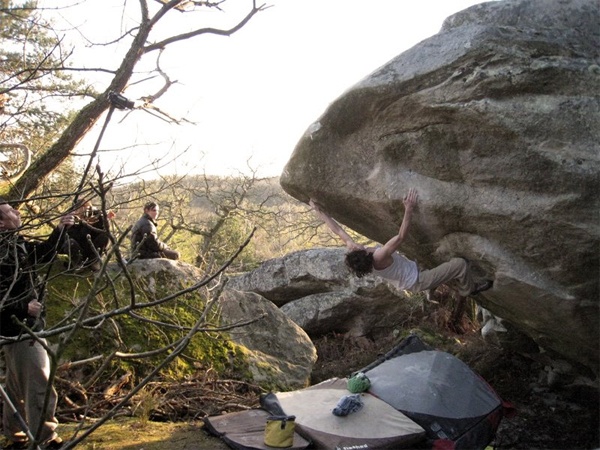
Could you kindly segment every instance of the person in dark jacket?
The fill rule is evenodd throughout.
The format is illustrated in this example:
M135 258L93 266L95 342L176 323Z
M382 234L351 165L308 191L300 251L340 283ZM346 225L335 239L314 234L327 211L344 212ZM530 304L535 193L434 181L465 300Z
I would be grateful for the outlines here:
M144 212L141 218L134 224L131 234L131 249L132 257L141 259L162 258L167 258L173 260L178 260L180 256L179 252L171 249L163 242L158 239L156 221L159 214L159 205L155 202L147 202L144 207Z
M26 327L35 332L40 331L44 328L44 310L40 297L44 287L39 281L35 269L36 265L51 262L63 239L64 228L73 225L74 219L72 215L62 216L59 224L45 241L37 242L27 240L18 232L22 226L20 213L0 197L0 339L27 336ZM24 339L4 344L2 348L4 353L6 370L6 393L33 435L41 428L40 435L36 438L45 449L60 448L62 441L56 432L58 422L55 416L57 397L54 387L50 386L50 396L47 410L41 411L49 382L50 362L44 346L45 340ZM5 400L3 414L3 433L11 442L7 448L28 448L27 433L22 428L17 416L13 412Z
M108 233L104 228L104 221L100 209L95 208L89 200L82 200L75 206L74 213L77 222L66 231L68 237L63 244L59 253L69 255L70 263L70 267L78 271L89 269L96 273L101 267L100 257L104 254L109 243ZM115 217L115 213L111 209L107 213L107 219L111 220Z

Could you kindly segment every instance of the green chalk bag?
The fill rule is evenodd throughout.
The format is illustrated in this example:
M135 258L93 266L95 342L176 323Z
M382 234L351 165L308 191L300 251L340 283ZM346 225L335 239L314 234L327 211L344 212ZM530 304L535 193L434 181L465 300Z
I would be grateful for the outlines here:
M291 447L293 445L293 441L295 428L295 416L268 416L265 430L264 441L265 445L272 447L281 448Z
M356 372L348 379L347 384L347 388L350 392L355 393L359 393L367 391L370 387L370 381L368 377L362 372Z

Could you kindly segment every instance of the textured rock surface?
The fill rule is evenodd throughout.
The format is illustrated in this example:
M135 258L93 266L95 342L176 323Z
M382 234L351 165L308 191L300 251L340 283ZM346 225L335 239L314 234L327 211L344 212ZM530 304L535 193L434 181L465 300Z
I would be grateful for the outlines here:
M482 306L533 337L543 348L554 350L598 371L599 352L598 315L599 234L600 65L600 6L596 0L508 0L481 4L448 18L439 34L424 41L372 73L337 99L301 138L282 175L281 184L288 193L304 202L315 197L338 221L375 240L385 241L395 234L403 213L402 198L411 185L419 190L420 202L404 252L428 268L456 255L471 259L480 273L495 279L495 288L479 298Z
M257 269L231 279L227 284L227 288L254 292L263 296L279 306L307 295L339 289L340 284L347 285L352 282L348 277L348 273L343 264L343 257L344 253L342 249L333 250L327 249L312 249L310 250L291 253L282 258L276 258L266 261Z
M413 308L420 307L393 286L375 277L365 277L361 279L353 277L345 267L344 261L345 249L341 248L333 249L319 248L294 253L267 261L255 270L230 280L228 288L256 293L280 306L282 311L313 338L330 332L347 333L352 336L377 335L378 331L382 331L393 329L405 320Z
M257 383L282 389L305 387L309 383L312 370L317 358L316 350L308 335L271 302L253 293L246 293L230 290L223 293L218 303L220 317L219 326L228 326L242 324L258 319L251 323L228 330L231 341L242 347L248 361L248 369L252 374L252 380ZM170 294L189 286L206 275L199 269L184 262L165 259L147 259L132 262L129 266L132 275L143 288L148 297L164 295L165 290ZM117 266L111 266L114 271Z
M233 341L247 348L247 353L251 363L251 369L254 381L258 383L271 383L281 389L288 388L302 388L309 385L312 368L317 359L316 349L307 334L271 302L254 293L226 290L219 300L223 324L235 324L255 319L259 319L252 323L229 331Z

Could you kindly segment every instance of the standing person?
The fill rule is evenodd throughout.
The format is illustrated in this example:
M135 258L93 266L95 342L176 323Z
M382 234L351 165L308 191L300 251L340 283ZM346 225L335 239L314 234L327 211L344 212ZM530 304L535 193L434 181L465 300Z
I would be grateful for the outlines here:
M159 214L159 205L155 202L149 202L145 204L143 214L139 220L134 224L131 234L131 245L132 257L138 257L139 259L166 258L173 260L178 260L180 256L179 252L171 249L163 242L158 239L156 221Z
M478 284L474 284L467 260L460 258L454 258L430 270L420 270L415 262L398 253L398 249L407 236L413 211L417 203L418 195L415 189L411 188L403 201L405 208L404 218L397 234L389 240L382 246L368 247L355 243L336 221L323 212L319 206L311 199L309 203L313 208L315 213L345 244L348 249L345 260L348 267L358 278L371 273L389 281L401 289L416 293L422 291L434 289L440 285L453 280L457 282L459 298L459 302L468 296L475 295L492 287L492 280L486 280Z
M109 242L108 232L104 228L104 221L102 217L102 211L94 207L91 201L87 200L82 200L77 203L74 210L74 214L76 218L76 224L70 227L66 231L68 238L63 244L59 253L69 255L71 266L78 270L84 270L89 269L94 272L100 271L101 265L100 258L105 252ZM110 209L107 213L107 217L110 221L117 215Z
M62 216L59 224L47 239L41 242L30 242L18 233L22 225L20 214L0 197L0 337L16 337L24 334L24 325L35 332L44 329L44 309L39 297L44 287L37 278L34 265L51 261L61 242L64 228L74 224L73 215ZM49 357L42 343L36 340L29 339L3 345L6 370L6 393L33 435L41 428L40 435L36 438L47 449L56 449L62 447L62 441L56 432L58 422L55 416L57 397L54 387L50 385L50 395L46 411L42 410L49 382L50 364ZM12 442L3 449L23 449L28 447L27 435L8 404L4 401L3 418L3 433Z

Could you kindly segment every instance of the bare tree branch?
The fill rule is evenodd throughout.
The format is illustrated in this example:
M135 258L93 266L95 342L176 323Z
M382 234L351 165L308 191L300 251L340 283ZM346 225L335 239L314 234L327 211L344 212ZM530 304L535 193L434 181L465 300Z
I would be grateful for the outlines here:
M230 36L241 29L255 14L266 9L268 7L264 4L257 7L256 4L256 0L253 0L253 6L250 12L235 26L228 30L224 30L213 28L203 28L168 38L154 44L149 45L144 48L145 53L161 49L172 43L179 41L190 39L190 38L204 34L214 34L224 36ZM170 4L175 2L169 2Z
M9 188L8 197L12 199L24 199L30 196L42 180L64 161L80 141L91 129L110 106L109 97L110 92L120 93L125 90L137 64L143 55L151 51L163 49L170 43L187 39L203 34L230 35L242 28L255 14L265 9L264 5L257 7L255 0L251 10L236 26L229 30L222 30L207 28L169 38L158 43L147 45L152 30L164 15L181 3L181 0L172 0L164 4L153 17L149 16L148 6L145 0L140 0L140 22L128 51L110 83L102 94L98 95L95 100L83 107L53 145L35 160L17 181ZM154 106L146 111L151 113L155 111L169 120L176 122L180 122L161 109ZM171 85L170 79L166 78L165 90ZM207 6L215 6L219 4L206 3Z

